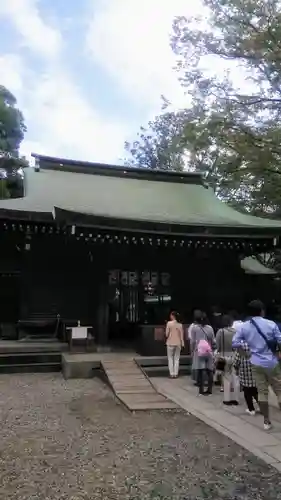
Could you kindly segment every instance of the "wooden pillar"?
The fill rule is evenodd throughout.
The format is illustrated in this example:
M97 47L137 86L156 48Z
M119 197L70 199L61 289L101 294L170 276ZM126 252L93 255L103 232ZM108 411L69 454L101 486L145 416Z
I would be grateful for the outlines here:
M100 285L99 302L97 309L97 344L101 346L105 346L108 344L109 330L108 332L109 324L109 317L108 304L107 289L108 289L107 285L104 283Z

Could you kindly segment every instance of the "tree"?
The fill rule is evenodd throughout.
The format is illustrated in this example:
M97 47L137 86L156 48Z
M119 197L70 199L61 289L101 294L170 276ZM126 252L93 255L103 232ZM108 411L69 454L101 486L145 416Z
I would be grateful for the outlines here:
M204 0L205 7L209 9L209 24L202 29L194 28L194 20L181 17L175 20L172 46L178 58L178 67L180 67L182 83L185 87L192 90L193 103L201 103L206 119L205 123L209 141L214 141L216 146L224 146L224 151L231 160L226 171L227 189L231 199L234 193L231 189L233 180L240 183L243 188L243 199L246 190L250 209L257 212L279 209L281 194L281 146L280 142L281 132L281 59L280 54L281 16L280 3L275 0ZM206 73L200 68L200 63L207 57L212 56L214 64L219 65L222 60L238 64L244 68L244 74L248 81L248 93L236 88L231 81L229 74L221 79L214 77L206 77Z
M23 196L23 168L27 166L27 162L19 156L19 149L25 133L26 129L22 113L17 109L15 97L4 87L0 85L0 185L0 199Z
M173 147L173 155L189 157L188 168L202 171L221 197L235 205L257 213L273 213L280 214L281 208L281 13L280 2L276 0L202 0L208 15L196 19L181 17L175 19L171 44L177 58L177 67L181 81L190 99L188 113L182 112L187 119L176 138L169 140ZM233 68L243 68L242 83L243 90L233 83L233 72L227 70L221 78L204 69L209 60L215 68L226 62ZM169 146L165 154L169 155Z
M7 152L18 158L20 145L24 137L24 133L26 132L26 128L23 116L19 109L16 106L16 99L5 87L0 85L0 150Z
M178 146L178 138L182 137L188 113L188 110L176 112L167 112L156 117L155 120L149 122L147 127L141 127L140 131L137 138L133 143L125 142L125 150L130 153L131 158L124 161L127 165L153 169L170 170L180 171L184 169L185 163L184 155Z

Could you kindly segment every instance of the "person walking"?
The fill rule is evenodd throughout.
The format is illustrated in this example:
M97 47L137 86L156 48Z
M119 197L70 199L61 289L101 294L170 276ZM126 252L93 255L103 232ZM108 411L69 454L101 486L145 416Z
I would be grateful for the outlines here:
M197 378L199 389L199 395L207 395L212 394L213 376L214 363L213 358L213 351L215 347L215 343L214 330L208 323L206 314L200 310L196 310L194 314L194 325L191 331L191 341L192 367L197 373ZM207 376L208 384L207 392L204 392L204 377Z
M168 361L168 366L171 379L172 378L178 378L180 356L181 350L184 346L184 340L183 327L179 320L179 314L173 310L170 315L170 321L167 322L166 329L166 341Z
M193 368L193 364L192 363L191 372L191 379L194 381L194 385L198 387L198 376L197 371ZM189 348L190 353L191 351L191 335L192 329L195 325L194 321L189 325L188 330L188 334ZM198 310L195 309L193 313L193 318L198 312L199 311L199 317L200 315L200 311Z
M232 343L233 348L240 349L243 356L243 346L246 342L251 352L251 361L253 376L255 380L259 396L259 404L260 410L264 418L264 429L268 431L271 427L268 398L269 396L269 386L271 386L277 398L280 410L281 410L281 368L280 364L281 348L281 333L275 322L264 318L265 310L263 303L258 300L253 300L249 305L249 319L243 323L234 336Z
M242 355L240 350L236 350L233 357L233 367L239 377L240 383L243 389L244 396L247 407L246 411L249 415L254 416L256 412L254 404L255 399L259 409L258 392L255 380L254 381L252 370L252 366L250 361L251 353L249 348L247 344L243 343L241 346L243 351Z
M226 405L238 405L239 403L240 384L233 368L233 359L232 340L235 334L235 330L232 325L234 320L228 315L223 315L221 322L222 327L218 331L216 337L216 346L217 350L216 359L217 357L216 366L222 370L223 403Z

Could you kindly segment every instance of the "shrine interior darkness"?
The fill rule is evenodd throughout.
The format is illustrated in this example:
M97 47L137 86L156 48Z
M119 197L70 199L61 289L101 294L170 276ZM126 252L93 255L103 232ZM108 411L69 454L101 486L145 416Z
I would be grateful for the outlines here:
M27 229L27 225L15 224L9 221L2 232L0 281L1 279L1 322L15 323L20 319L30 319L38 317L60 317L69 322L79 320L81 324L92 325L99 332L101 323L106 323L107 341L137 334L137 326L143 324L159 325L164 323L172 309L179 311L185 323L191 322L194 308L201 308L208 311L213 305L218 304L224 309L242 308L247 298L246 277L239 264L244 241L217 239L159 237L136 233L124 234L108 231L104 233L92 230L77 230L71 235L72 228L62 231L54 226L34 224ZM245 243L246 252L250 252L249 243Z

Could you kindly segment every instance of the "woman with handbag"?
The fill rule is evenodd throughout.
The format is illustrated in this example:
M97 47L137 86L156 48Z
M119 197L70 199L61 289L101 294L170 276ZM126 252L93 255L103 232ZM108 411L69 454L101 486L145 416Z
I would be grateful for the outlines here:
M230 316L225 315L222 319L222 327L218 330L216 338L217 349L216 360L216 369L223 371L223 403L226 405L239 405L239 400L240 386L238 377L237 377L233 368L233 361L232 340L235 334L235 330L232 326L233 322Z
M190 345L192 357L192 369L196 371L199 390L199 395L208 395L212 394L214 361L213 358L213 351L215 347L215 340L213 328L208 323L206 314L199 310L194 311L194 324L191 330L191 340ZM208 383L207 391L204 391L204 380L206 376Z

